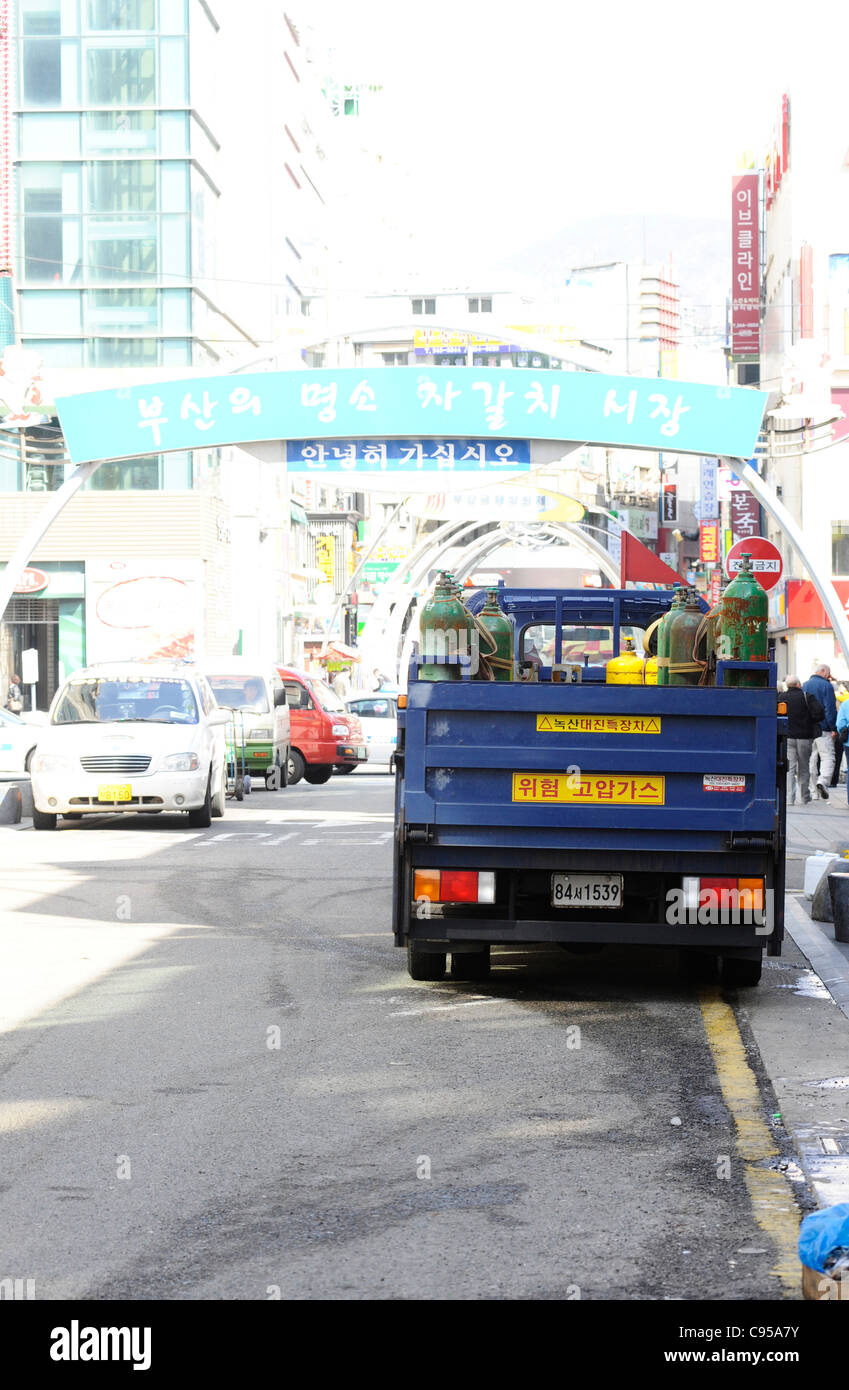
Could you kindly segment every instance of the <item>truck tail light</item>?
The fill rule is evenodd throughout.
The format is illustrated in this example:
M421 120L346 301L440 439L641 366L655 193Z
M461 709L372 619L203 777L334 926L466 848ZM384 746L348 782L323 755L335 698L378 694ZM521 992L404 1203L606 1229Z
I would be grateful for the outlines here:
M495 875L494 871L436 870L414 870L414 899L425 898L432 902L446 902L495 903Z
M695 912L699 907L736 905L745 911L762 912L764 908L764 879L760 877L702 876L702 877L683 877L684 903L687 910Z

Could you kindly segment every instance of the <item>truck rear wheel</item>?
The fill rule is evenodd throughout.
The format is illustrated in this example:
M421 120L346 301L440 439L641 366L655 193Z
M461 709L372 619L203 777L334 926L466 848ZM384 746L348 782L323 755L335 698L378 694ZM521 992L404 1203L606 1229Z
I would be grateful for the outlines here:
M446 964L446 952L433 952L425 950L415 943L408 941L407 946L407 962L409 976L415 980L435 981L444 979Z
M749 987L757 985L760 981L762 972L762 953L759 951L757 958L746 958L727 956L722 956L721 969L721 981L723 985L734 987Z
M289 754L287 771L288 773L287 782L289 786L294 786L303 778L305 769L305 762L303 757L297 749L291 748Z
M455 980L466 981L477 981L489 978L491 962L490 957L490 949L487 945L481 951L452 953L451 962L451 975Z

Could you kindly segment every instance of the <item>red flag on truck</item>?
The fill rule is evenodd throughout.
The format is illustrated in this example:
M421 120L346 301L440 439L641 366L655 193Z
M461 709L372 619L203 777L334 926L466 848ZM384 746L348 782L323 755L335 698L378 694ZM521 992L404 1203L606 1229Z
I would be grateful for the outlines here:
M627 530L623 529L621 533L620 587L624 588L628 580L634 581L653 582L668 585L681 583L681 576Z

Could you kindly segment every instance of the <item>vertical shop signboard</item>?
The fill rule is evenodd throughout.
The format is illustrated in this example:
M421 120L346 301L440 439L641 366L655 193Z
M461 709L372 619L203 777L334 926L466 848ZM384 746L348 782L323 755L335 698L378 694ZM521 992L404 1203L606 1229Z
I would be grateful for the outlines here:
M760 254L759 231L759 175L754 172L734 176L732 183L732 279L731 354L733 359L752 359L759 357L760 343Z

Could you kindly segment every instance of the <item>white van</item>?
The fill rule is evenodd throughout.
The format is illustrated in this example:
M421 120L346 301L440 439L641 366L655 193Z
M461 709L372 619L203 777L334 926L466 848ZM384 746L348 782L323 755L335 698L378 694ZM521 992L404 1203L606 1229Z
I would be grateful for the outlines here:
M290 749L290 718L284 683L276 670L259 661L233 657L220 660L210 659L204 663L203 668L219 706L242 711L246 745L246 768L253 778L263 778L268 790L287 786Z

